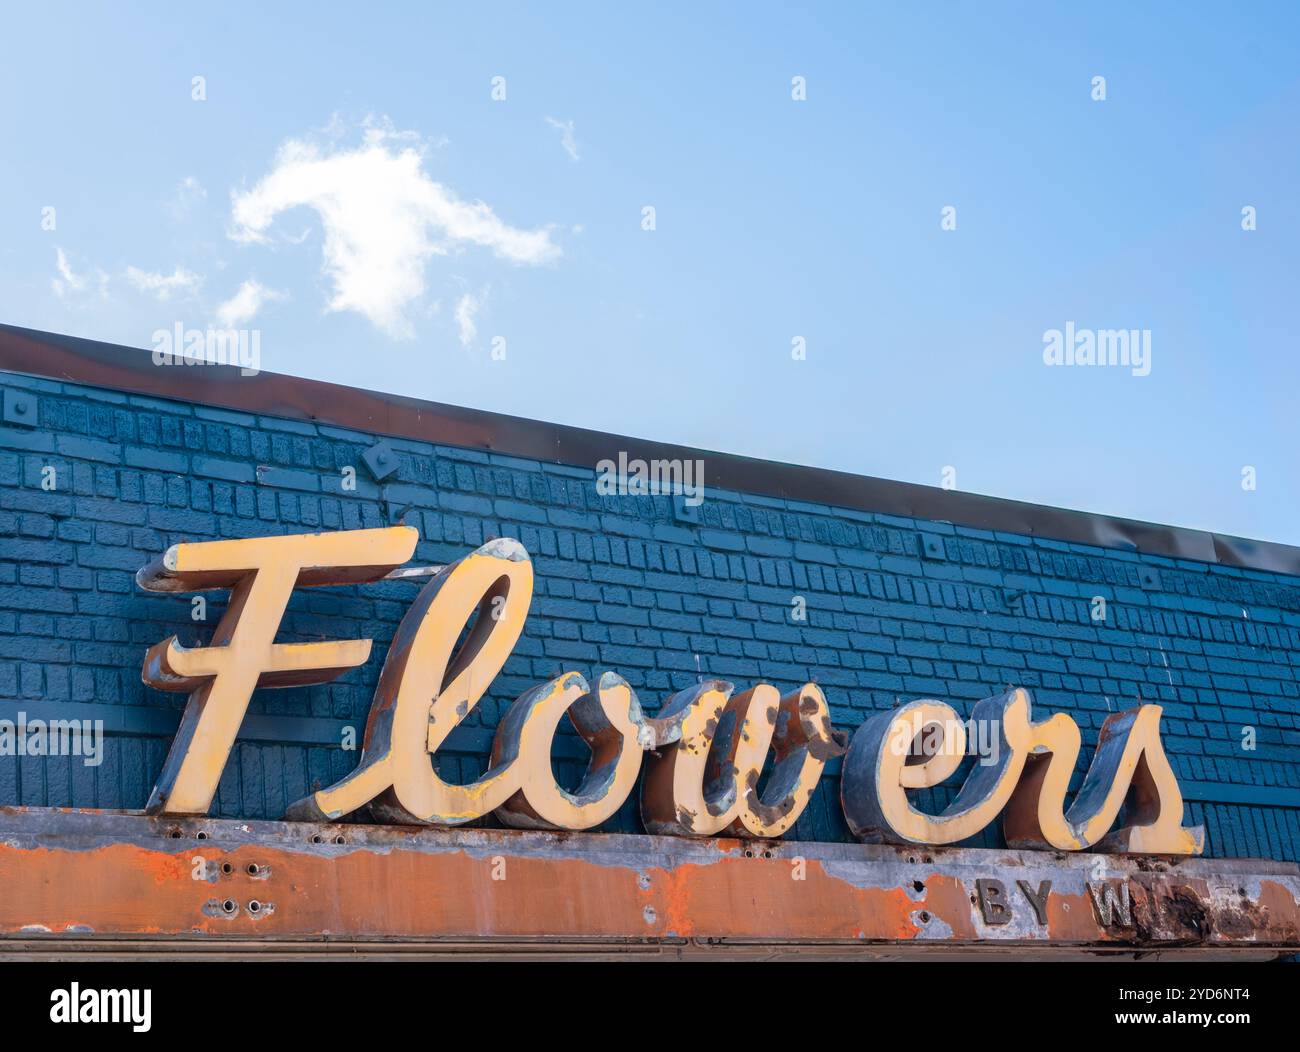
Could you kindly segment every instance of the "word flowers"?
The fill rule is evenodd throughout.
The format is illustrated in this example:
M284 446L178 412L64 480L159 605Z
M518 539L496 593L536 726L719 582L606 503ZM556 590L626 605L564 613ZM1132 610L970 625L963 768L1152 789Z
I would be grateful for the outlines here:
M522 635L533 593L533 565L518 541L497 538L437 573L423 588L401 621L386 658L367 723L360 763L350 775L289 807L289 820L331 821L364 809L383 822L457 826L493 813L508 827L589 830L613 816L640 783L641 816L650 834L776 838L788 831L806 808L828 761L846 753L846 735L832 728L827 700L814 682L784 695L767 683L736 693L732 683L708 679L670 697L655 718L646 715L633 688L615 672L603 673L594 687L576 670L523 692L497 727L488 772L468 785L451 784L439 778L431 759L488 690ZM1095 763L1073 808L1062 814L1066 782L1079 750L1079 730L1066 715L1031 725L1027 691L977 704L974 718L996 717L1001 728L994 763L976 767L949 813L931 818L912 808L905 790L934 785L954 772L961 758L948 750L917 763L916 738L956 715L938 702L922 701L865 722L848 748L842 784L844 811L856 836L897 842L946 843L972 835L1007 808L1007 837L1015 843L1078 850L1099 842L1132 790L1131 825L1113 840L1119 850L1198 853L1198 831L1181 830L1182 800L1158 738L1159 707L1146 706L1107 720ZM232 590L232 599L208 647L185 648L173 637L149 649L142 679L158 689L190 692L185 714L148 806L156 814L206 814L254 688L326 682L369 659L370 639L280 644L273 642L293 588L378 581L410 559L418 539L416 529L399 527L175 545L136 576L141 586L154 591ZM572 793L556 783L551 764L552 739L565 715L592 751L581 784Z

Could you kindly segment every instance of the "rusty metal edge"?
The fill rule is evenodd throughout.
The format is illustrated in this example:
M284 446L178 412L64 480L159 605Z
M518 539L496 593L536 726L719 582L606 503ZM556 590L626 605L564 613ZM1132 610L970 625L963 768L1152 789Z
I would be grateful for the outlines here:
M858 883L843 867L870 864L902 869L905 883L924 872L927 885L939 870L966 889L977 874L1046 870L1087 872L1100 865L1107 880L1177 881L1177 886L1268 882L1300 892L1300 865L1272 860L1147 856L1098 856L1094 854L985 849L640 836L475 828L442 829L402 826L354 826L153 816L133 811L0 807L0 844L6 851L94 855L105 847L129 845L158 856L186 856L198 849L222 854L250 849L267 852L273 869L294 855L339 862L357 851L370 858L401 855L577 861L602 871L643 874L651 869L689 870L726 860L763 867L797 858L815 864L831 878ZM468 937L460 931L392 933L378 940L362 931L323 929L321 935L237 932L199 937L181 929L160 933L136 929L38 934L24 928L0 936L0 958L43 956L80 960L146 956L212 959L254 956L282 959L335 956L410 959L460 957L537 959L716 958L906 959L913 956L1039 959L1186 957L1225 959L1268 959L1295 954L1300 945L1293 923L1280 917L1273 937L1199 941L1120 939L1112 942L1063 933L1051 941L1017 937L989 940L970 931L927 946L877 934L856 939L788 930L763 933L728 931L706 939L670 931L653 936L559 930L545 935L487 931ZM21 879L8 893L23 900ZM936 918L953 904L938 901Z
M1300 879L1300 863L1262 858L1214 858L1202 856L1124 855L1015 849L917 845L902 846L853 842L737 839L729 837L683 837L640 834L550 831L472 826L445 827L359 823L325 823L154 815L141 810L0 806L0 840L10 844L26 842L73 849L95 840L123 841L146 836L157 837L164 849L184 850L184 846L258 843L284 850L331 857L364 848L388 849L395 847L418 852L479 851L506 844L512 851L599 861L604 857L653 856L678 862L708 862L721 857L771 851L776 858L800 857L818 861L903 861L937 864L949 860L963 866L1031 866L1049 860L1053 866L1089 871L1101 857L1114 875L1174 872L1187 876L1246 874ZM347 839L343 846L330 842L340 833ZM323 843L313 843L315 834L324 837Z
M1280 574L1300 575L1300 547L956 491L814 467L765 460L606 433L268 372L243 377L237 367L215 366L164 368L154 366L147 350L0 324L0 371L106 388L121 392L323 424L353 430L586 468L625 452L630 459L707 459L711 488L1010 533Z
M459 942L329 941L227 941L215 946L211 940L160 939L50 939L0 940L0 963L46 960L81 963L150 960L295 962L300 961L573 961L594 962L623 961L795 961L948 962L1194 961L1251 962L1277 961L1293 954L1293 949L1264 946L1242 947L1161 947L1046 945L1041 943L963 944L958 945L767 942L710 942L698 939L636 943L501 941L483 940Z

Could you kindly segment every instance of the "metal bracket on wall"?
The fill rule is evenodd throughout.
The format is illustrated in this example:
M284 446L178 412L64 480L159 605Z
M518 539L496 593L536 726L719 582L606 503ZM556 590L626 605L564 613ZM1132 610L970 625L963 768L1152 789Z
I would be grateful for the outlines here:
M678 494L673 496L673 503L674 517L678 522L699 523L700 519L698 505L688 505L684 495Z
M942 561L946 559L946 554L942 538L934 534L923 532L919 536L920 551L923 559L931 561Z
M38 424L37 402L35 396L27 392L6 388L3 392L3 423L34 427Z
M389 443L385 441L381 441L363 452L362 459L375 481L382 481L396 471L399 465L397 455Z

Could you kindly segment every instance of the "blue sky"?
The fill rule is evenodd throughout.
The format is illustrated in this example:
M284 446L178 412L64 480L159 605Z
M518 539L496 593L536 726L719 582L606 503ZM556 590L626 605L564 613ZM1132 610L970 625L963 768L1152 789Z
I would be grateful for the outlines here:
M1300 236L1300 15L1295 5L811 5L496 4L486 5L146 5L6 5L6 59L0 70L0 321L149 348L155 330L231 324L260 331L262 368L604 430L937 485L949 466L960 489L1300 544L1294 327ZM1150 330L1150 375L1119 367L1046 367L1043 335L1072 321L1080 329ZM956 208L956 230L940 229L944 207ZM806 77L806 100L791 98L795 76ZM505 77L505 100L492 99L493 77ZM1255 208L1256 230L1242 230L1244 207ZM806 360L791 357L794 337L806 340Z

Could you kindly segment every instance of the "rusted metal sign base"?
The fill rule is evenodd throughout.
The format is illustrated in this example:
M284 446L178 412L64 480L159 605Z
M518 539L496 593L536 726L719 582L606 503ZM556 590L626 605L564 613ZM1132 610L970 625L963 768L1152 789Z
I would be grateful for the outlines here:
M1300 952L1300 866L1272 861L1102 855L516 831L166 819L134 813L0 808L0 956L119 957L127 955L421 957L838 957L898 959L914 957L1166 957L1269 958Z

